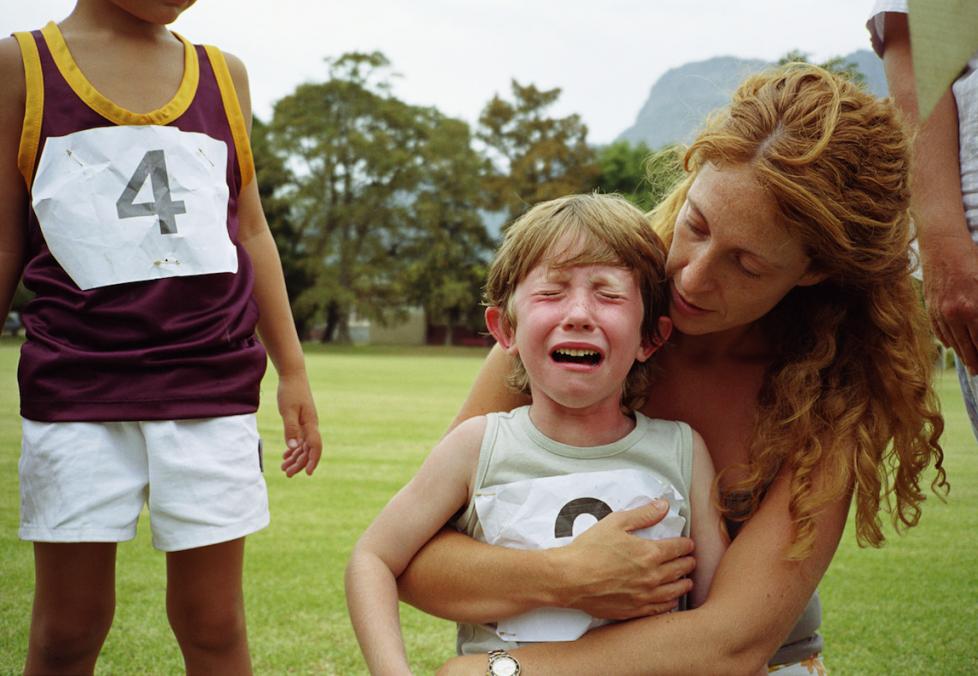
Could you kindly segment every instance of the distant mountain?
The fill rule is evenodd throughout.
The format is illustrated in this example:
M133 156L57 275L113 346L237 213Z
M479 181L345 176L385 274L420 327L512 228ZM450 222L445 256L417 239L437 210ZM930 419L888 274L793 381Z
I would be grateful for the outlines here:
M655 82L633 125L618 136L616 140L626 140L633 143L644 142L653 149L672 143L691 141L709 113L727 104L731 93L748 74L762 70L773 64L761 60L743 59L735 57L715 57L704 61L689 63L668 71ZM882 63L872 51L858 50L844 57L846 61L855 63L866 79L867 88L876 96L886 96L887 89Z

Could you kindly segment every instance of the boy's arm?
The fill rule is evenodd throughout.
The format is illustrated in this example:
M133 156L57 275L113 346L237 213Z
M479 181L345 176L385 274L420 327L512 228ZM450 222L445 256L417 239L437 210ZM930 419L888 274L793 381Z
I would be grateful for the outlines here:
M238 204L239 240L249 254L254 270L254 294L259 310L258 332L279 376L278 405L283 421L287 447L281 468L290 477L304 469L310 475L319 463L322 450L322 442L318 428L318 418L305 367L303 355L288 300L278 251L261 207L257 181L253 179L242 190ZM225 54L249 135L251 131L251 110L247 74L243 63L233 55Z
M18 45L13 38L0 39L0 82L4 82L4 92L0 99L0 317L5 318L22 272L25 241L25 228L27 209L27 193L24 181L17 167L17 157L24 116L25 94L24 70Z
M694 584L689 596L690 607L699 607L704 603L708 595L714 574L721 559L729 544L729 538L723 525L721 515L714 497L715 469L705 443L700 435L693 430L693 464L692 483L690 489L691 537L694 541L696 566L691 576Z
M952 90L945 92L924 124L920 126L911 53L907 14L889 12L885 15L883 60L891 95L917 132L914 143L914 165L912 175L911 210L913 214L921 253L925 299L933 327L941 342L955 351L972 373L978 372L978 247L971 239L965 217L961 188L957 110Z
M476 469L486 425L485 416L468 420L456 428L435 447L411 481L392 498L357 542L346 569L346 596L353 626L371 674L410 673L399 624L396 577L402 573L414 555L469 499L469 488Z

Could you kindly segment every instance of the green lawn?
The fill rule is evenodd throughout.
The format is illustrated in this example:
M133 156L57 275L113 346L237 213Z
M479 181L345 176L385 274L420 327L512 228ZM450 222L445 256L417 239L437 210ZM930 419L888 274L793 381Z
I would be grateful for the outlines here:
M357 674L365 673L346 614L342 581L345 560L358 534L394 491L410 476L452 417L481 362L483 350L431 348L404 349L311 347L307 357L327 444L326 459L315 476L286 480L269 461L266 466L273 516L272 527L249 538L245 580L251 649L257 674ZM890 538L882 550L860 550L848 532L822 586L828 667L839 674L978 674L978 457L951 371L938 382L949 427L944 440L952 492L947 502L929 498L921 525L908 535ZM149 543L148 524L141 523L137 541L119 547L118 604L115 621L98 665L102 674L180 673L182 662L164 616L164 559ZM0 674L16 673L23 665L32 590L31 545L17 540L18 496L16 473L19 439L15 377L17 344L3 339L0 344L0 566L5 586L0 598ZM430 673L454 651L454 626L405 607L401 614L416 673ZM281 448L279 423L272 404L260 410L260 423L267 449ZM262 391L266 402L274 403L274 377L267 378Z

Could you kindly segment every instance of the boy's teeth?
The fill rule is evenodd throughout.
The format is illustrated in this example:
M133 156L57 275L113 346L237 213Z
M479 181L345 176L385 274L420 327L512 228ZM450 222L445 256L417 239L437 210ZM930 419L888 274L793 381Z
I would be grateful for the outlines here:
M581 349L559 349L555 352L568 356L575 357L579 357L595 355L598 354L594 351Z
M591 365L595 366L599 364L602 358L600 353L594 350L575 348L558 348L553 351L552 358L558 362L565 362Z

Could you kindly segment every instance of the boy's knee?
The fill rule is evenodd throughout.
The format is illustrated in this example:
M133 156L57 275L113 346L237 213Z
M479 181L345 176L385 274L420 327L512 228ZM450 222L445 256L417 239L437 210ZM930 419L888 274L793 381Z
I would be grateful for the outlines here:
M112 622L114 611L114 603L105 603L76 612L61 610L57 612L35 616L31 633L32 653L50 668L65 667L93 659L97 655L107 635Z
M199 651L214 653L221 653L236 648L245 638L246 632L243 608L238 604L227 604L223 606L212 606L206 607L195 604L188 605L170 604L168 611L171 626L181 645Z

